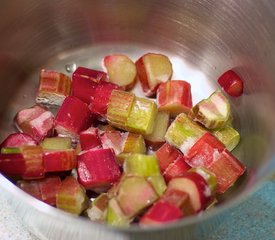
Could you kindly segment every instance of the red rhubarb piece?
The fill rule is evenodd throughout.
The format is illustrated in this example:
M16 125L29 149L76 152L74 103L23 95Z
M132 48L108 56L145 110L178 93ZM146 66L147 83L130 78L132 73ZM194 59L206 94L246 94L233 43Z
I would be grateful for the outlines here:
M74 149L70 149L68 150L58 150L48 151L44 152L43 157L44 166L45 172L56 172L67 171L71 170L76 167L76 153Z
M55 119L55 127L58 134L62 136L66 136L70 137L75 140L79 137L79 133L84 130L91 126L92 120L92 116L89 110L88 105L77 98L72 96L68 96L64 101L62 105L59 110Z
M80 134L80 138L81 150L89 150L89 149L101 147L101 141L99 137L98 129L93 127L91 127L86 130L81 132Z
M20 154L0 154L0 172L6 175L17 176L22 176L24 172L25 168L25 161L23 156L20 152Z
M243 85L244 85L242 80L233 70L229 70L221 75L218 79L218 82L223 89L226 93L233 97L238 97L242 95L243 91Z
M105 72L94 70L82 67L78 67L75 71L72 76L72 96L74 96L78 98L84 102L88 104L91 102L91 98L93 98L95 94L96 89L99 82L104 81L106 80L107 76Z
M159 111L164 111L169 112L171 116L176 116L180 113L185 112L183 113L188 113L189 111L192 107L192 103L191 86L188 82L181 80L175 80L171 81L168 81L159 85L157 92L157 102Z
M143 225L155 225L166 224L167 222L171 222L175 221L179 219L183 216L182 211L178 208L177 207L170 204L168 202L158 201L144 214L140 220L140 224Z
M114 89L119 89L119 86L115 84L106 82L105 83L104 81L99 83L96 89L96 91L94 95L94 98L91 99L91 104L90 102L89 108L91 111L91 112L104 118L105 118L107 112L107 108L111 94Z
M116 155L120 154L122 152L124 144L125 144L127 137L128 134L127 133L123 133L119 131L108 131L99 136L101 137L100 138L102 145L103 148L106 149L110 148L113 149Z
M18 112L15 118L15 123L19 130L25 133L30 135L35 141L39 142L45 138L47 136L48 136L52 135L53 131L53 127L54 117L52 113L41 107L37 105L30 108L24 109Z
M35 140L29 135L24 133L12 133L14 134L10 134L0 145L0 148L9 147L18 148L24 145L35 145L37 144Z
M119 180L121 174L118 163L116 161L115 155L113 150L109 149L93 149L84 152L78 156L77 161L78 159L77 169L79 182L87 189L96 191L100 191L108 189L111 185Z

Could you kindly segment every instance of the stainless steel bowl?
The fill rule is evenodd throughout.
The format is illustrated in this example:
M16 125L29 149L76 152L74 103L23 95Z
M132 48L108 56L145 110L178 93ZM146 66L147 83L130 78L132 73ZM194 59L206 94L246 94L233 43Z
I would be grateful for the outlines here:
M234 153L248 168L246 175L224 196L220 205L198 217L190 217L176 223L157 228L145 229L134 227L127 229L116 229L93 223L85 219L74 217L38 201L19 190L0 174L0 185L1 195L8 199L15 211L36 235L43 239L57 239L61 240L76 239L201 239L217 224L221 224L223 218L233 206L254 190L264 178L275 170L274 134L275 108L275 81L274 77L275 57L275 2L271 0L260 1L214 0L158 0L100 0L65 0L53 1L31 0L27 1L15 0L2 0L0 11L0 76L1 86L0 90L1 138L5 138L13 129L12 118L19 109L32 105L38 82L38 72L42 67L55 69L69 74L75 67L80 65L95 68L101 68L100 62L103 56L114 52L125 53L135 60L145 52L161 52L166 54L172 59L174 70L174 79L184 79L191 82L195 102L207 96L218 87L216 80L224 71L233 68L244 80L245 90L243 96L237 99L230 98L236 125L242 136L241 144Z

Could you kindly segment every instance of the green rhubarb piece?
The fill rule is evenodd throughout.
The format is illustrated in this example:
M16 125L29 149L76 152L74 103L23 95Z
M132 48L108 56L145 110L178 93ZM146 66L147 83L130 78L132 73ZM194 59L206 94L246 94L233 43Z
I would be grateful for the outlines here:
M123 212L115 198L112 198L109 202L108 204L106 220L107 224L114 226L128 226L131 221Z
M128 174L139 176L147 177L152 176L156 176L160 175L160 171L157 158L153 155L135 154L131 154L125 161L123 167L125 173Z
M128 118L126 122L126 127L129 131L146 135L151 134L153 131L156 117L157 113L157 108L156 104L152 100L136 97Z
M135 216L141 212L142 210L146 208L152 204L158 199L158 195L157 194L154 190L152 186L144 177L136 176L125 176L120 184L118 194L116 198L123 212L126 216L130 218Z
M163 142L165 141L164 137L168 127L169 121L169 113L165 112L158 112L156 117L153 132L150 134L145 136L145 139L152 142Z
M167 187L166 183L162 175L161 174L157 176L151 176L147 178L147 181L151 184L158 195L158 196L162 196L165 191Z
M129 133L128 134L126 140L124 144L122 152L125 153L142 153L142 154L146 152L146 147L145 142L143 136L139 134Z
M46 138L40 143L40 147L41 145L43 149L52 150L64 150L71 149L71 138L67 137L53 137L51 138Z
M189 118L186 114L182 113L176 117L176 118L169 127L167 131L165 136L165 140L170 144L176 147L181 150L185 155L188 151L194 144L206 131L203 127Z
M221 128L212 132L218 140L220 140L225 146L229 151L231 151L237 146L240 141L240 135L234 128L230 126L225 126L227 127Z
M112 125L119 128L125 129L125 125L129 116L135 99L135 95L129 92L117 90L113 90L110 97L107 110L107 119L111 125Z
M194 106L191 111L190 114L195 121L199 122L207 128L209 129L213 129L220 128L226 125L230 115L231 115L230 110L230 105L228 99L220 92L222 91L216 91L208 98L201 101Z
M5 147L1 149L1 153L4 154L15 154L20 153L20 149L19 148L11 147Z
M90 219L90 220L98 222L104 222L105 220L107 208L109 200L108 194L106 193L102 193L97 197L95 198L90 206L86 211L87 214Z

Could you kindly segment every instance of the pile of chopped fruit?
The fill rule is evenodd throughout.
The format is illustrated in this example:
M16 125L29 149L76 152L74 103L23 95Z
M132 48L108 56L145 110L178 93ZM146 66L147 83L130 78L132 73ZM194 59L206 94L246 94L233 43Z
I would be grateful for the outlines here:
M73 214L88 216L91 220L117 226L126 226L133 222L144 226L161 224L174 221L199 213L216 203L218 194L223 194L245 171L245 167L231 152L240 141L239 133L233 128L229 101L221 91L216 91L207 98L202 100L193 106L192 102L191 85L185 80L171 80L173 72L171 63L168 57L161 54L149 53L139 58L135 63L125 55L113 55L104 57L104 63L107 73L82 67L76 69L71 78L62 73L50 70L42 70L35 105L18 112L15 117L15 124L19 132L10 135L1 143L0 172L11 178L15 177L17 186L41 201ZM243 83L236 73L231 70L222 75L218 81L226 93L234 97L239 97L243 90ZM139 80L144 93L144 98L135 96L131 90ZM56 116L49 109L58 109Z

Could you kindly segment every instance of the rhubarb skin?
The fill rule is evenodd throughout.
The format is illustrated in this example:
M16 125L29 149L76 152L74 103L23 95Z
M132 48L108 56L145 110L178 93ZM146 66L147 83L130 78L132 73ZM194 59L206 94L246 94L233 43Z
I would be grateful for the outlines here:
M107 110L107 119L109 123L113 126L123 129L125 129L125 126L131 110L135 99L135 95L133 93L117 90L113 90L110 97Z
M81 150L83 151L95 148L100 148L101 146L101 141L99 135L98 129L93 127L91 127L86 130L81 132L80 134L80 138Z
M76 167L76 153L74 149L69 149L71 150L61 150L45 151L43 155L43 159L44 167L45 172L56 172L67 171L71 170Z
M148 183L145 179L145 178L137 176L129 176L124 178L122 182L120 183L119 190L118 194L116 198L123 212L127 217L131 218L135 216L141 211L152 204L154 202L158 199L158 195L155 192L150 183Z
M22 146L25 145L30 145L34 146L38 144L37 143L30 135L23 133L12 133L14 134L10 134L0 145L0 149L4 148L9 147L17 148Z
M171 80L173 81L168 81L160 84L157 90L157 103L159 111L163 111L167 112L173 117L175 117L179 114L183 112L187 114L190 110L192 107L192 101L191 86L188 82L181 80Z
M153 133L155 121L157 114L157 108L156 104L152 101L151 100L142 98L136 97L135 101L131 110L128 118L126 124L126 128L131 132L146 135Z
M182 113L181 112L171 124L168 129L165 136L166 141L170 144L177 148L185 155L188 151L195 143L206 131L202 126L195 122L190 119L186 114Z
M166 55L151 53L147 53L139 58L136 62L137 76L139 81L140 81L143 91L144 92L146 96L153 96L156 92L157 88L160 83L165 82L171 79L173 71L172 69L172 65L168 57L164 56Z
M72 145L71 144L71 138L67 137L52 137L50 138L46 138L40 143L40 147L41 145L43 149L48 150L66 150L71 149Z
M50 136L53 134L54 118L53 114L45 109L37 105L34 106L30 108L24 109L18 112L15 117L15 124L16 126L20 131L29 135L37 142L39 142L43 140L46 136Z
M41 104L57 106L60 106L66 97L70 95L71 89L71 78L62 73L50 70L51 71L42 69L40 73L40 79L38 91L36 97L36 103Z
M71 137L74 140L79 138L79 133L84 130L91 126L92 120L92 116L88 107L88 105L77 98L72 96L68 96L64 101L57 114L55 118L55 128L58 134L61 136Z
M87 189L97 191L104 191L110 188L112 184L118 181L121 175L120 169L115 157L114 151L111 149L93 149L84 152L77 156L78 164L77 162L78 181Z
M103 81L106 81L108 75L104 72L90 69L82 67L78 67L72 75L72 96L74 96L78 98L84 102L88 104L91 102L91 99L95 94L96 89L98 84Z
M86 194L85 190L78 182L75 178L71 176L67 176L61 183L61 185L56 195L56 207L65 211L73 214L78 215L85 210L88 206L89 201Z
M25 168L25 161L23 156L20 152L19 154L0 154L0 172L6 175L13 176L21 176L24 174Z
M168 203L169 202L158 201L142 216L140 220L140 224L143 226L152 226L166 224L170 222L173 222L183 217L183 214L181 210L175 206Z
M242 79L232 70L229 70L224 73L218 78L218 82L219 84L227 94L233 97L238 97L242 95L244 86Z
M106 119L107 110L108 106L112 91L116 89L118 90L120 89L118 85L111 83L102 81L102 82L99 83L97 87L93 99L92 97L89 106L90 111L94 114L104 119Z

